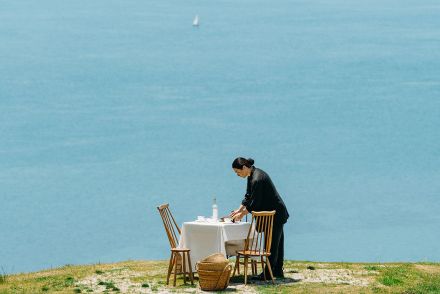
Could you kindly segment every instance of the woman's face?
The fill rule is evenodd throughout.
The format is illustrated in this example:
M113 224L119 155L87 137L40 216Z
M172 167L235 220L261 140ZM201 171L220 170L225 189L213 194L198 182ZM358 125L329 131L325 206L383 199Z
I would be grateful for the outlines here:
M244 178L248 176L247 166L243 166L243 169L239 169L233 168L234 172L238 175L237 176Z

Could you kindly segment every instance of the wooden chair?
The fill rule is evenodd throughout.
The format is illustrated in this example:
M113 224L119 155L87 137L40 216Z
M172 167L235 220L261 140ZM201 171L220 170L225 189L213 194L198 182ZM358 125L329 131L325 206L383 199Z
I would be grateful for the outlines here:
M229 241L225 242L226 256L229 260L230 257L237 257L237 252L241 250L244 250L245 244L245 239L241 240L237 240ZM251 262L252 275L256 275L257 273L257 261L255 258L250 260ZM237 271L240 276L240 264L244 265L244 262L239 262L237 265Z
M244 272L245 286L247 283L247 279L248 261L251 261L252 272L255 273L257 264L256 262L259 256L260 260L257 262L261 263L265 280L266 282L265 265L267 265L273 283L274 285L274 279L269 259L272 239L273 223L275 211L264 211L258 212L252 211L252 221L245 244L244 250L238 251L237 254L234 270L232 276L235 276L235 272L240 263L240 258L244 258Z
M191 284L194 285L194 279L192 271L192 267L189 253L191 249L182 248L178 248L178 244L179 238L181 231L179 227L171 213L169 208L169 204L164 204L157 207L157 208L163 221L166 233L170 243L171 249L171 256L170 258L167 276L167 285L169 284L169 280L174 268L174 278L173 285L176 286L176 274L183 274L184 283L186 284L186 274L188 274L191 280ZM186 259L188 261L189 271L187 273Z
M245 241L246 240L232 240L234 241L229 241L225 242L226 256L228 259L232 256L237 257L237 252L244 249ZM251 263L252 275L256 275L257 273L257 261L254 259L250 259ZM240 276L240 264L244 264L244 262L238 262L237 267L237 271ZM248 220L248 216L246 213L245 218L245 222L249 221Z

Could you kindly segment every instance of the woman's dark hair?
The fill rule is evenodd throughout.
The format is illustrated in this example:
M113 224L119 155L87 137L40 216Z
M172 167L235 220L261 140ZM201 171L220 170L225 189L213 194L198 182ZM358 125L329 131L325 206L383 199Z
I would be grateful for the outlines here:
M246 159L242 157L238 157L233 161L232 166L232 168L239 169L243 169L243 166L245 166L249 168L253 166L254 162L255 161L251 158Z

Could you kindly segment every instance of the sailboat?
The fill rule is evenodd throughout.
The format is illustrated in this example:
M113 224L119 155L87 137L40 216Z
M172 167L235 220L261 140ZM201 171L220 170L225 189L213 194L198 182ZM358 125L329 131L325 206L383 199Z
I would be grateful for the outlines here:
M200 16L196 15L193 21L193 26L198 27L199 25L199 17Z

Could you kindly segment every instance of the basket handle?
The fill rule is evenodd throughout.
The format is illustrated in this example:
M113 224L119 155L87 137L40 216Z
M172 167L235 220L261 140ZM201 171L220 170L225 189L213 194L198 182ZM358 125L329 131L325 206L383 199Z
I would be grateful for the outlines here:
M223 270L223 271L218 280L216 286L217 289L219 285L218 285L221 279L227 270L228 270L230 274L230 271L232 268L230 264L229 264L227 265L226 265L224 269Z

